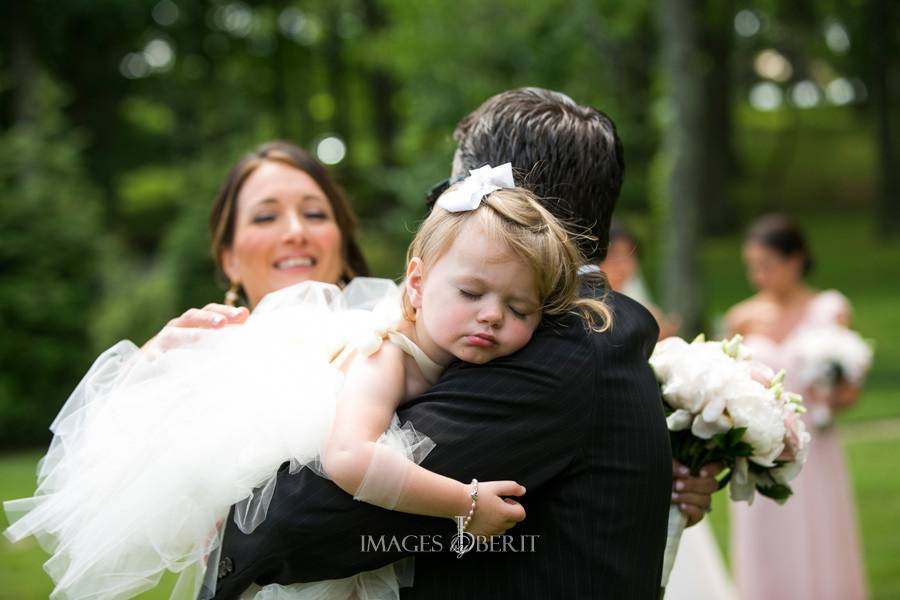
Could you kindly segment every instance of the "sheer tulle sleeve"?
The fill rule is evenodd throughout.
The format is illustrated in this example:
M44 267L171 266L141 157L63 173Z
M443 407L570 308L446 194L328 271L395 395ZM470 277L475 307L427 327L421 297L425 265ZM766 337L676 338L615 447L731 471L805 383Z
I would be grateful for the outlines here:
M406 482L412 463L420 463L434 447L434 443L428 437L418 433L409 421L402 427L398 426L399 422L395 414L391 428L381 436L376 446L362 482L354 494L355 500L364 501L390 510L396 507L406 490Z

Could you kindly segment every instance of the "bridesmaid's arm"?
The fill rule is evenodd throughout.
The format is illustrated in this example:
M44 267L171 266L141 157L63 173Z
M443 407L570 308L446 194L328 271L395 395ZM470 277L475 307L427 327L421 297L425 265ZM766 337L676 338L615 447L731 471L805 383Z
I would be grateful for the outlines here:
M838 410L845 410L855 405L859 398L861 387L847 382L843 382L835 387L830 398L830 403L832 408ZM848 302L845 300L843 308L836 316L836 321L841 325L848 328L852 328L852 309Z

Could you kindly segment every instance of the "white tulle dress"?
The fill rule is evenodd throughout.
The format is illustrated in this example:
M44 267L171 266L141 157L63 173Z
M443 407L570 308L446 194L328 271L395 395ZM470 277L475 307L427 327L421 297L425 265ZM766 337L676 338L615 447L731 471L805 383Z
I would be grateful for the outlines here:
M183 573L172 597L195 598L213 589L215 557L229 507L236 504L235 519L241 529L249 532L264 519L279 466L289 461L293 470L314 465L334 417L336 396L344 376L338 365L352 350L373 353L400 318L398 289L391 281L359 278L344 288L308 281L266 296L244 325L215 330L197 330L190 342L167 350L141 349L124 340L99 356L52 424L53 442L38 468L38 487L33 497L4 503L11 524L5 535L14 542L32 534L52 556L44 566L56 585L51 599L126 599L156 585L165 570ZM397 598L397 577L391 567L348 579L295 586L270 586L258 592L259 598ZM419 462L434 445L410 427L400 428L396 420L382 440ZM416 358L427 378L435 378L440 369L417 349L403 348Z

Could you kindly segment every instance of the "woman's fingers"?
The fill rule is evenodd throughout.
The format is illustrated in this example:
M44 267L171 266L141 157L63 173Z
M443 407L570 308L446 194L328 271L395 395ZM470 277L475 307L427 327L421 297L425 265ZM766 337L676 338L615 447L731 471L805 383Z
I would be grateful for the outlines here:
M226 321L226 317L217 313L200 309L192 308L186 311L180 316L168 321L167 328L217 328L225 325Z
M170 349L183 346L194 342L198 340L201 334L200 327L188 327L166 326L162 331L145 345L145 348L158 352L163 352Z
M686 527L690 527L701 521L706 511L702 510L696 506L688 504L679 504L678 506L680 511L687 517Z
M240 324L246 321L249 316L249 310L243 307L233 307L212 302L201 309L195 308L188 309L180 316L169 321L159 334L145 344L146 349L160 352L191 343L199 339L199 330L208 329L218 329L227 325Z
M236 307L215 303L210 303L203 307L204 311L212 312L220 314L226 318L228 324L236 324L245 322L249 315L249 310L245 307Z
M696 509L699 514L709 511L711 504L711 496L704 494L682 493L673 493L672 498L672 503L680 506L685 505L689 505Z
M210 304L201 309L191 308L184 312L181 316L169 321L168 326L180 328L219 328L229 324L236 324L243 323L249 317L249 311L243 307L232 307L216 304Z

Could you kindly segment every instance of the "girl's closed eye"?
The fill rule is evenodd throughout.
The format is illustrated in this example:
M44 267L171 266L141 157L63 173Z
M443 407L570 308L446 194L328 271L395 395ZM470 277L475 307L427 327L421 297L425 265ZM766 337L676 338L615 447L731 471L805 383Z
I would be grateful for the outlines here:
M472 300L476 300L481 298L482 294L468 291L459 287L459 292L461 296L467 299Z
M513 306L509 305L509 309L515 318L522 320L526 320L530 313L528 311L517 309Z
M326 212L318 210L307 210L309 211L304 211L303 216L308 219L315 220L328 220L329 216Z

